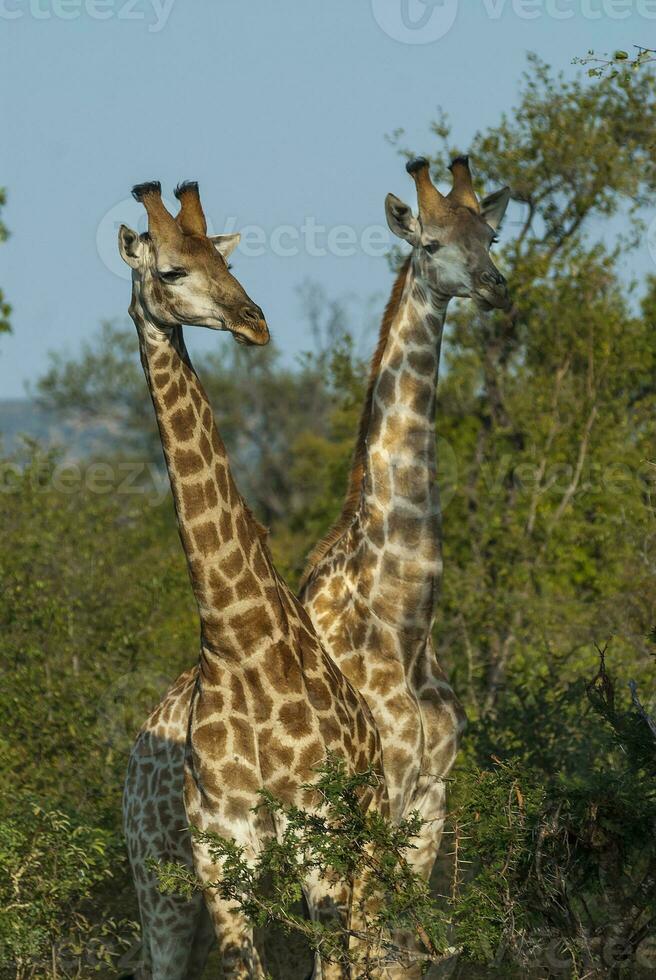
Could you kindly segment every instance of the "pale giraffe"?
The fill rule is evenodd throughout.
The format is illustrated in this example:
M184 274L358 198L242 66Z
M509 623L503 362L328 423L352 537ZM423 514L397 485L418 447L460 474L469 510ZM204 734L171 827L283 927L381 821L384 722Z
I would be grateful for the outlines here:
M452 296L472 296L481 308L508 305L507 287L488 255L490 245L507 205L509 194L506 188L485 198L481 206L473 190L466 157L452 163L454 189L444 198L431 183L426 162L420 159L407 166L418 186L419 218L392 194L387 197L386 212L392 230L414 247L397 278L382 323L379 342L373 358L346 503L339 521L313 552L302 582L301 597L326 648L367 699L383 733L387 779L396 820L418 808L427 820L416 850L409 855L416 869L428 878L439 846L445 809L444 779L452 766L465 717L435 657L430 636L441 569L440 514L436 480L435 397L442 331L448 302ZM145 726L165 723L169 745L179 748L169 756L172 778L152 793L168 843L185 847L176 831L182 824L182 752L188 708L195 677L195 668L180 677Z
M187 824L236 840L252 859L266 834L282 831L255 807L265 786L285 802L311 808L317 804L313 794L302 789L329 751L340 755L351 773L373 767L382 774L381 744L368 707L321 647L305 611L275 571L263 533L236 489L209 402L185 350L181 322L229 330L239 342L263 344L269 337L261 310L252 303L224 264L225 240L209 240L196 184L184 184L176 192L182 206L175 220L163 206L159 183L138 185L132 193L146 206L149 233L141 236L122 225L118 236L121 254L132 270L131 315L138 331L141 357L159 428L181 538L200 615L200 659L189 703L185 703L184 804ZM177 773L170 760L179 744L168 738L167 727L174 715L181 724L180 708L162 708L139 737L131 755L124 797L125 831L139 899L144 933L144 957L135 976L156 980L197 976L207 939L206 921L195 902L190 913L171 897L153 904L153 879L144 863L149 856L185 857L185 847L163 840L162 825L172 815L152 801ZM205 890L206 907L218 942L224 976L238 978L263 977L248 923L212 890ZM336 902L331 885L316 879L309 883L306 896L312 914L319 915ZM221 877L201 841L193 840L193 864L202 883ZM363 804L388 812L383 779L363 797ZM323 969L317 959L314 976L343 977L343 970L331 964ZM348 894L336 896L348 907Z
M437 383L442 335L448 304L452 297L472 298L481 309L510 308L507 285L488 254L510 197L506 187L479 202L474 190L467 157L457 157L451 164L453 187L445 197L432 183L428 162L421 157L406 165L416 184L419 208L418 217L393 194L386 198L386 214L391 231L411 244L412 250L398 274L382 322L378 345L373 357L346 498L340 518L310 556L298 593L328 651L370 705L381 735L392 819L398 820L417 810L426 822L409 858L416 871L429 878L439 846L446 811L444 779L453 765L466 717L437 660L431 638L437 593L442 572L441 525L435 428Z

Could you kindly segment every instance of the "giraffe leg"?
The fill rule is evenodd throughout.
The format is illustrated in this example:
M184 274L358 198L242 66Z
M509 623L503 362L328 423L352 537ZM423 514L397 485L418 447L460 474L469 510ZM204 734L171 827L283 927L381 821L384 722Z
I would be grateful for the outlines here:
M215 942L215 934L212 922L204 901L197 922L196 931L188 963L185 980L201 980L210 951Z
M335 926L340 924L345 927L348 921L348 910L350 906L350 889L344 885L332 886L315 873L307 880L304 891L311 920L320 923L325 926ZM314 969L310 980L346 980L350 975L350 971L341 964L326 961L322 961L319 954L315 954Z
M210 894L206 893L205 897L210 920L216 937L223 976L228 980L264 980L266 975L254 944L253 929L243 914L236 910L234 904L221 899L214 893Z
M160 892L156 876L147 865L150 860L177 862L193 870L191 845L182 798L182 747L167 741L144 736L138 740L129 762L124 799L124 824L127 847L138 901L142 932L141 962L136 972L137 980L187 980L190 956L204 908L202 896L198 894L189 899L179 895L164 895Z
M203 972L190 972L190 961L199 922L204 911L202 896L196 895L190 901L176 896L163 896L158 893L155 902L145 901L139 905L142 923L142 961L135 974L137 980L195 980Z
M223 899L214 888L206 888L203 893L209 921L216 937L224 980L264 980L265 974L254 941L253 927L232 901ZM214 833L243 846L246 859L252 861L255 856L255 839L249 816L232 824L223 821L211 823L204 819L204 815L192 804L189 815L191 824L195 826L201 825L203 830ZM192 843L193 859L197 876L201 882L215 882L221 879L221 866L213 862L207 845L204 841L193 838ZM202 956L202 946L207 940L202 922L199 934L193 938L199 941L197 950Z
M446 813L446 793L444 780L433 780L420 802L410 808L417 809L424 822L419 834L414 840L414 848L407 852L407 858L414 871L428 882L430 878L441 843ZM409 961L390 965L382 975L387 980L419 980L424 974L422 970L422 960ZM399 930L394 936L396 944L412 953L421 953L425 951L421 943L412 931Z

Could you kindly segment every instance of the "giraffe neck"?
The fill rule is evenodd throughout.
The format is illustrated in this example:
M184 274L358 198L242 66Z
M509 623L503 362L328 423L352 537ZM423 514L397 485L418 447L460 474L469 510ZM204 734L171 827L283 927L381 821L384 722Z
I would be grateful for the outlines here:
M392 319L377 373L372 378L371 404L365 446L361 503L359 513L361 536L359 567L369 566L372 574L362 577L367 583L367 602L374 613L400 630L424 634L431 628L437 588L442 568L440 533L441 528L437 470L435 422L436 408L436 389L442 333L449 298L439 296L417 277L413 259L408 264L399 302Z
M194 370L185 347L181 326L162 328L148 319L134 284L130 314L138 331L141 359L155 411L173 496L179 531L200 616L203 656L239 656L242 647L234 627L234 618L266 603L264 596L272 594L273 577L261 529L241 497L233 480L225 447L220 437L207 396ZM253 629L257 632L257 618L253 617Z

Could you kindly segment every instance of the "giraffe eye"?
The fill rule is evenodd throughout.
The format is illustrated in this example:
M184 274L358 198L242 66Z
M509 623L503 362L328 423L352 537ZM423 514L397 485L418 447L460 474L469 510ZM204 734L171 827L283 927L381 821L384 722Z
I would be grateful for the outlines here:
M179 268L168 270L160 270L158 273L158 277L163 281L167 283L175 283L186 276L187 274L186 270Z
M433 254L437 252L441 246L439 242L435 241L425 243L424 247L425 251L430 254Z

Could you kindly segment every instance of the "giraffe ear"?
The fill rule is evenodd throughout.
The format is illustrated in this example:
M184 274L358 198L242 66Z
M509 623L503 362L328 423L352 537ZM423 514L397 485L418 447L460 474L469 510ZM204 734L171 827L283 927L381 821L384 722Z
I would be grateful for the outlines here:
M485 197L481 203L481 217L496 231L500 225L506 210L510 197L510 188L506 186L496 191Z
M138 233L121 223L118 235L118 240L119 250L122 258L131 268L136 269L140 266L144 251L145 246Z
M211 236L210 240L213 244L215 248L223 257L226 260L238 245L241 237L239 233L233 233L231 234L226 234Z
M408 242L413 246L419 244L421 231L418 219L414 216L410 207L391 193L386 196L385 205L386 219L392 233Z

